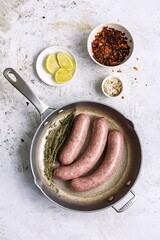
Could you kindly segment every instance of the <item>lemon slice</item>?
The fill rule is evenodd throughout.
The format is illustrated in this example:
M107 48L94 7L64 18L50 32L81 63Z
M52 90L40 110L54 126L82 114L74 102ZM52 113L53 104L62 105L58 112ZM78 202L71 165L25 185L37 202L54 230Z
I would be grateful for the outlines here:
M60 67L57 61L56 55L54 54L49 54L51 55L47 56L45 64L46 70L51 74L55 74L55 73Z
M61 68L56 72L55 77L55 79L57 83L63 83L67 82L72 79L73 76L72 75L69 71L63 68Z
M73 68L73 63L70 57L64 53L61 52L60 51L57 55L58 62L62 69L63 68L68 70L72 70Z

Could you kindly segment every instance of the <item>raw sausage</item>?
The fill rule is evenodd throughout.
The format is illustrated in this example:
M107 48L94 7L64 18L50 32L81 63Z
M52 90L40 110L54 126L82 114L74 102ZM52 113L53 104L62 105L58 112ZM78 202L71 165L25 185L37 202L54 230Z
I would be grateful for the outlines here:
M93 168L93 167L97 162L101 156L104 150L106 144L108 132L108 124L105 118L100 117L95 119L93 124L91 138L90 143L87 149L81 157L76 161L75 162L68 166L62 166L55 169L54 174L57 178L64 180L68 180L76 178L86 173Z
M81 113L75 117L72 130L70 135L66 142L66 143L59 156L59 161L60 161L62 165L67 165L72 163L78 155L85 141L88 131L90 123L90 118L88 115Z
M82 191L86 191L95 188L99 186L109 179L114 172L115 172L116 168L121 160L122 158L124 147L124 140L123 136L121 132L115 130L109 133L107 150L106 155L102 163L98 169L94 171L91 175L85 177L81 177L76 179L71 180L71 186L73 190L81 192Z
M113 174L122 158L124 149L124 139L122 133L116 130L110 132L108 138L108 143L106 155L102 163L98 169L94 171L91 175L85 177L81 177L76 179L71 180L71 186L73 190L81 192L96 188L102 184L110 178Z
M106 144L108 132L108 124L105 118L100 117L95 119L93 125L90 143L87 149L83 155L75 162L68 166L62 166L55 169L54 174L57 178L64 180L68 180L76 178L88 172L97 162L101 156L101 155L104 150Z

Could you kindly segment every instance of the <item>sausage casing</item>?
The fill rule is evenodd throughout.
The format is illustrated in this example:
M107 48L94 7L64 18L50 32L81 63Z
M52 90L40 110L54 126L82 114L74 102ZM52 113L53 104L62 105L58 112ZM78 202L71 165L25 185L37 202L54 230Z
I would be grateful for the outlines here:
M122 158L124 149L124 139L122 133L116 130L109 132L108 140L108 144L106 154L103 161L98 169L94 171L91 175L74 179L71 182L71 186L73 190L81 192L84 191L90 190L96 188L102 184L110 178L114 173L118 165Z
M97 163L103 152L106 144L108 132L108 123L105 118L99 117L94 120L92 130L91 137L89 145L87 149L81 157L76 161L70 165L66 166L61 166L54 170L54 176L58 178L64 180L68 180L76 178L83 175L84 174L91 170L96 163Z
M90 123L90 118L88 115L81 113L75 117L73 125L70 136L68 138L59 156L59 160L62 165L68 165L72 163L75 160L79 153L86 139Z

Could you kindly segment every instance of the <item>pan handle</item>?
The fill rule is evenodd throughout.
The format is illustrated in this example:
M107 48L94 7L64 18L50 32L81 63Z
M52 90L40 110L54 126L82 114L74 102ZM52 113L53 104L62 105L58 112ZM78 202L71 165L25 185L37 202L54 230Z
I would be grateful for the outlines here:
M4 77L21 93L34 105L40 114L41 116L47 109L51 108L45 104L38 98L36 96L32 91L30 88L17 72L14 69L10 68L6 68L3 73Z
M120 213L128 209L136 200L137 196L134 192L134 191L131 190L130 192L133 196L129 201L120 208L118 209L114 206L111 207L117 212Z

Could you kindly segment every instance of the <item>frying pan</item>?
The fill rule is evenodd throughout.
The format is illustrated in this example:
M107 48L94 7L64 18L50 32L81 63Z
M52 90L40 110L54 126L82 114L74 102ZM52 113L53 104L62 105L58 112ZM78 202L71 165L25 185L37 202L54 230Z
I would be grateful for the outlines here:
M3 73L5 78L31 102L36 107L40 114L41 118L41 122L33 138L30 151L30 162L35 184L47 198L56 203L67 208L82 211L89 211L101 209L109 207L113 207L117 212L121 212L129 208L136 200L136 194L131 190L139 174L141 165L141 148L138 136L131 121L127 119L118 111L106 105L97 102L85 101L72 103L56 110L48 106L38 99L26 83L13 68L6 68ZM110 129L118 129L123 133L125 140L125 149L122 161L115 172L106 183L96 189L81 193L78 193L71 190L68 182L64 182L57 180L55 180L53 185L51 186L44 173L44 146L46 137L49 131L55 125L52 123L59 123L66 115L73 110L77 111L76 114L81 113L86 113L93 119L99 116L103 116L108 120ZM130 191L131 198L122 207L117 209L114 204L123 198Z

